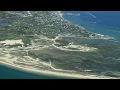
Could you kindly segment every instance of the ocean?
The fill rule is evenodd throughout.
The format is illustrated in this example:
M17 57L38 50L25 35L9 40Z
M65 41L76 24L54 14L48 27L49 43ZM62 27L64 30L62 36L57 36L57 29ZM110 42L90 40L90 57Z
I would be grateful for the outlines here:
M65 79L65 78L57 76L53 76L41 74L31 73L33 72L28 72L21 70L17 69L4 65L0 65L0 79Z
M110 37L114 37L116 42L117 41L120 42L120 11L62 11L63 15L64 13L63 17L68 20L74 24L75 24L79 25L87 30L87 31L96 33L105 35L109 35ZM0 79L17 79L15 78L20 79L61 79L61 77L45 75L32 73L23 71L13 68L3 65L0 65Z
M68 20L75 24L79 25L86 29L88 31L100 34L107 35L108 35L115 38L116 39L120 41L120 11L63 11L64 14L63 17ZM72 13L72 15L67 14L69 13ZM77 14L80 14L78 17Z

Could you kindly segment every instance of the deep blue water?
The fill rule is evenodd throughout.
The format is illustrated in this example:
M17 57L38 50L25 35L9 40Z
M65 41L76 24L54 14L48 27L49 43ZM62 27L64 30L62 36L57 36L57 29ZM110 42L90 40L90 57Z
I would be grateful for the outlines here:
M120 41L120 11L63 11L64 15L62 16L67 19L68 20L69 20L73 23L75 23L83 27L87 30L91 32L102 34L112 36L110 37L115 37L116 39ZM66 13L80 14L80 16L69 15Z
M103 11L88 11L90 12L81 11L77 12L73 11L65 12L66 11L62 12L65 14L64 17L65 18L69 20L73 23L75 23L83 27L87 30L91 32L99 33L101 34L108 35L114 37L118 40L120 41L120 12L116 11L108 11L110 12L106 11L107 12ZM27 73L29 72L22 71L15 69L2 65L0 65L0 79L17 79L15 78L24 79L50 79L61 78L59 77L50 76L46 75L42 75L42 74L40 75L32 73ZM66 14L69 13L80 13L80 16L70 16ZM1 21L0 24L5 24L8 22L5 22ZM14 18L10 19L13 20L17 20Z

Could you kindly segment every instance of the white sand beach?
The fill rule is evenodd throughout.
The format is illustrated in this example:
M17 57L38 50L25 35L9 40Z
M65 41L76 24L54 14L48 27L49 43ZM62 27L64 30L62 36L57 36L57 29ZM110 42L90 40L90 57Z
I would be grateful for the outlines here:
M0 58L0 64L6 65L16 69L25 71L39 74L54 76L58 76L66 78L72 78L70 79L74 78L87 79L115 79L111 77L100 76L92 75L84 75L72 73L68 73L64 71L68 71L67 70L57 69L52 66L52 65L42 62L39 62L43 65L48 66L54 70L56 71L54 72L55 71L44 70L40 70L36 68L32 67L28 67L28 66L23 67L14 63L19 57L13 56L9 54L9 51L6 51L6 55L5 53L3 57L2 55ZM69 51L68 47L76 48L80 50L75 50L77 51L85 51L83 52L88 51L93 51L97 49L95 48L90 47L85 47L77 45L69 44L71 45L69 45L64 48L54 46L54 47L62 50L66 50ZM17 43L18 44L25 44L21 41L23 40L4 40L6 41L1 41L0 43L5 43L7 45L11 44L13 45ZM34 61L32 64L37 63L36 60L35 58L35 60L32 58L28 56L27 56L29 60L32 60ZM51 42L52 40L55 44L56 42L54 41L60 37L58 35L55 39L51 39ZM25 64L26 62L29 66L29 64L31 65L31 62L29 61L28 63L26 60ZM45 40L49 40L48 38L44 38ZM65 72L63 74L62 70L63 71ZM85 71L89 71L91 70L87 70ZM70 50L73 51L74 51L74 50ZM53 43L52 45L54 45ZM22 63L24 63L23 61ZM61 72L59 72L60 70Z
M9 45L22 44L23 46L24 42L23 44L22 40L6 40L4 41L0 41L0 44Z
M8 66L12 68L13 68L24 71L38 74L42 75L46 75L53 76L63 77L67 79L67 78L70 79L117 79L115 78L102 76L90 75L82 75L78 74L80 75L76 74L72 74L64 73L54 72L46 70L47 71L39 70L38 70L34 68L26 68L18 66L14 64L11 63L13 62L10 63L2 61L0 61L0 64ZM7 59L9 58L5 58L6 61L9 61ZM1 57L0 59L2 59Z

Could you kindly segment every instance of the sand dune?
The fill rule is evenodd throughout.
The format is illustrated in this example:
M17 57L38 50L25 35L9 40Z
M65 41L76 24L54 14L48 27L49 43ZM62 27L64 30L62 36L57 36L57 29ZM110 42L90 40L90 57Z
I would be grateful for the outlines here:
M70 78L73 79L71 78L84 79L115 79L115 78L103 76L89 75L84 75L76 74L70 73L72 74L59 72L54 72L47 70L39 70L31 67L30 69L29 67L27 68L21 67L13 63L13 61L14 61L18 58L16 57L11 60L10 61L9 57L0 57L0 64L6 65L16 69L25 71L34 73L39 74L43 74L53 76L57 76L66 78Z

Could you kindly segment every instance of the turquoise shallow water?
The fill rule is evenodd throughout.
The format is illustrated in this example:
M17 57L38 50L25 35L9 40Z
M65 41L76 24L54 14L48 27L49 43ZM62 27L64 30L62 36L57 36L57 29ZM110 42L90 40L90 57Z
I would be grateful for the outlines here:
M23 71L7 66L3 65L0 65L0 79L65 79L63 77L53 76L45 75L41 74L37 74Z
M71 20L71 22L75 23L83 27L87 30L91 32L93 32L101 34L108 35L112 37L114 37L118 40L120 40L120 25L119 27L120 19L120 14L119 12L115 13L111 12L109 14L105 12L97 13L99 12L89 12L96 16L98 18L95 18L89 14L84 12L78 12L82 15L80 16L71 16L65 15L64 17L69 20ZM39 75L37 74L23 71L9 67L8 66L0 65L0 79L61 79L61 77L58 77L40 74ZM117 68L119 72L119 67L116 67L115 66L115 64L113 68L112 66L113 66L114 65L109 66L107 66L114 69L114 67L116 71L116 68ZM90 65L94 65L96 64L87 61L86 63L85 61L85 66L86 64L87 63L91 63ZM77 12L71 12L74 13L79 13ZM109 16L111 17L108 17Z

